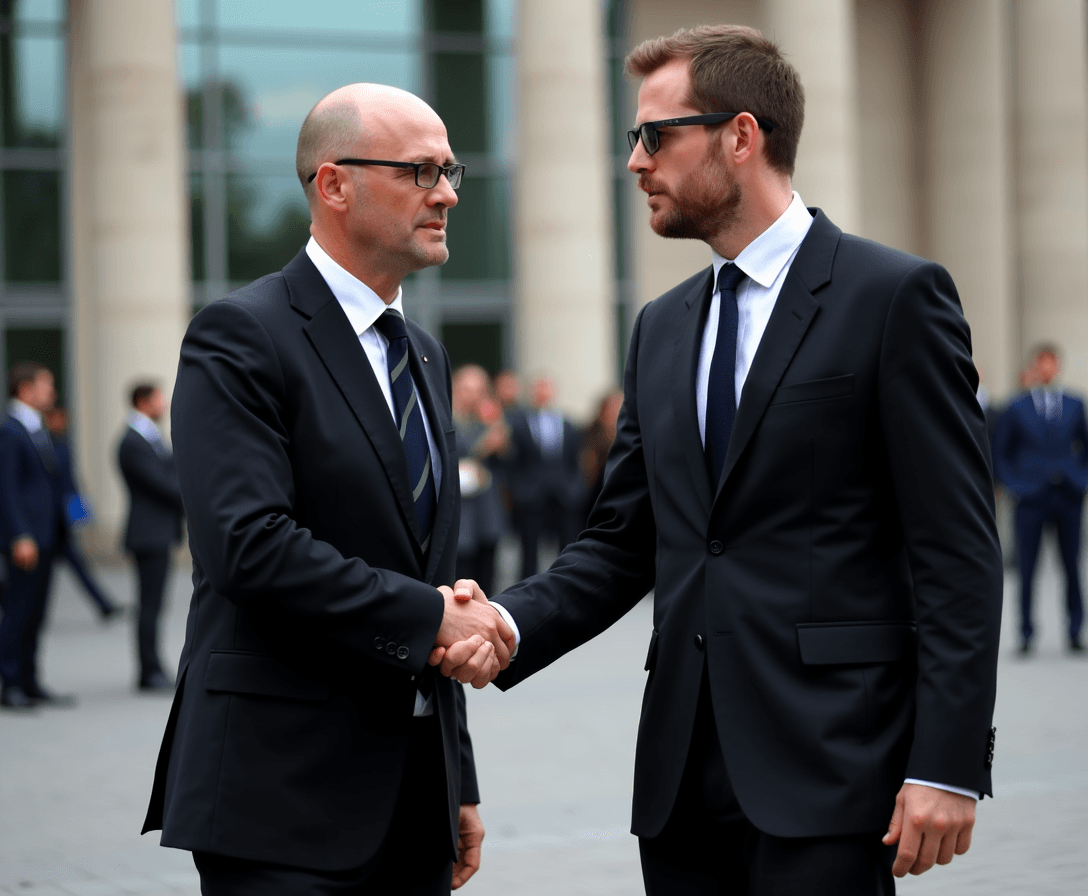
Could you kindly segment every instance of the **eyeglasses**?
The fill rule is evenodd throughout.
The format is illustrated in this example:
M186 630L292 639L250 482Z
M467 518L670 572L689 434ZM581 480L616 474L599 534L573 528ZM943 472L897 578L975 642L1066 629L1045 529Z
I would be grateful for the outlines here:
M448 166L442 166L435 163L417 163L381 160L346 158L335 161L335 165L379 166L414 169L415 175L415 184L419 187L425 189L431 189L436 186L441 175L445 175L452 189L457 190L461 184L465 168L464 164L456 164ZM309 176L308 182L312 182L316 177L316 172Z
M654 121L641 124L636 129L627 131L628 142L632 151L637 147L640 137L647 155L653 155L660 148L658 130L667 127L694 125L709 125L728 121L743 113L737 112L727 112L723 113L713 113ZM775 127L774 122L767 118L756 117L757 125L769 134Z

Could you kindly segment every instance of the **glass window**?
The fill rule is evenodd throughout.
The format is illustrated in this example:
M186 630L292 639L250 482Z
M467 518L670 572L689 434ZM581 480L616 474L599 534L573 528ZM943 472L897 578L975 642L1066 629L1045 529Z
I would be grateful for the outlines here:
M431 28L438 33L482 34L484 25L484 0L463 0L454 4L446 0L432 0L430 6Z
M61 260L60 177L57 171L36 171L8 170L3 172L3 186L4 278L9 283L38 283L59 282L61 278Z
M179 29L193 29L199 26L200 22L200 0L174 0L175 8L175 20L176 24Z
M487 150L504 161L512 163L515 156L516 136L514 114L514 92L516 88L516 71L513 58L506 54L488 56L487 64Z
M512 39L516 37L516 22L517 0L487 0L486 7L486 22L488 37L495 39Z
M451 210L447 241L450 253L449 261L438 269L442 279L465 280L507 279L509 275L509 183L504 177L470 177L466 175L458 194L458 205Z
M63 42L57 38L20 36L10 33L0 34L0 90L2 94L3 134L4 145L11 147L55 147L59 145L63 119Z
M8 327L4 334L6 358L8 369L20 361L32 361L44 365L54 374L58 396L58 403L63 406L65 401L64 333L62 329L55 327Z
M310 0L303 2L296 0L218 0L218 25L224 28L255 30L311 31L334 28L339 32L344 31L403 34L417 32L420 27L420 0Z
M200 60L201 48L195 44L183 44L179 51L180 68L186 96L187 118L186 124L188 145L190 149L200 149L203 145L204 108L203 84L200 75Z
M450 145L456 154L487 151L487 107L484 56L478 53L435 53L433 59L434 71L435 109L446 124Z
M62 23L65 17L64 0L15 0L13 13L17 23Z
M375 81L399 87L418 94L420 90L420 59L418 54L403 52L372 52L226 47L221 50L223 132L227 147L237 156L245 158L276 159L286 165L293 165L299 129L307 113L320 98L342 85L362 81Z
M295 176L262 175L258 176L236 175L227 178L227 276L232 282L249 281L280 269L304 246L309 236L310 219L304 195Z
M191 239L191 271L192 279L197 282L203 281L206 276L205 247L205 213L204 188L203 177L198 173L190 175L189 184L190 231Z
M503 369L503 325L501 321L480 321L478 322L443 322L441 329L441 340L449 355L451 366L454 370L465 364L479 364L492 375Z

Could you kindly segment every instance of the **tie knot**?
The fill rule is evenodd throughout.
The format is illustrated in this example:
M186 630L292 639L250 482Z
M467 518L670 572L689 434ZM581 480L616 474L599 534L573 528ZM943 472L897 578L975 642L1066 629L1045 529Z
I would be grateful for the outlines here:
M377 328L386 338L390 342L407 337L407 332L405 320L397 311L388 308L379 318L374 324Z
M734 292L740 282L746 276L742 270L733 263L728 263L721 268L718 277L718 290L723 293L728 292Z

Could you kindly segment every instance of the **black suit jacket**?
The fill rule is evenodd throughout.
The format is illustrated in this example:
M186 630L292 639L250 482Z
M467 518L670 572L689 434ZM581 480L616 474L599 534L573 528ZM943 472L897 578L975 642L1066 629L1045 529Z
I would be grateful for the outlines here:
M158 451L140 433L127 426L118 444L118 463L130 497L128 518L125 526L124 546L131 551L158 550L168 547L180 540L183 511L182 496L173 457Z
M504 461L512 501L516 509L534 513L552 500L565 508L577 507L585 494L579 471L580 434L566 417L562 418L563 441L560 455L553 459L546 459L537 440L533 436L529 421L530 416L537 413L537 409L517 408L508 412L508 423L510 430L511 451Z
M410 321L410 368L444 462L429 554L421 552L404 447L369 361L339 303L303 251L286 267L201 310L185 335L173 403L173 436L194 561L194 590L175 699L160 756L145 831L162 826L164 845L305 867L340 870L361 865L376 852L388 827L405 767L405 753L418 683L444 614L436 585L453 583L459 505L456 446L449 405L450 371L444 348ZM453 855L459 804L479 801L460 684L438 676L433 691L443 739Z
M1073 492L1083 494L1088 488L1088 430L1083 400L1063 393L1061 410L1057 419L1048 421L1038 414L1031 393L1025 393L1014 400L998 421L994 439L993 454L996 477L1019 499L1026 499L1045 492L1049 487L1060 485Z
M52 448L43 451L37 446L24 425L15 416L7 415L0 424L0 550L8 552L13 541L24 536L32 536L43 554L50 553L56 541L62 515L62 501L60 471L55 452Z
M988 743L994 700L1002 580L987 444L966 324L949 274L935 264L845 234L818 213L793 262L745 382L720 483L709 482L697 423L694 382L714 272L706 269L645 307L635 324L625 377L625 399L601 497L582 536L545 572L499 597L518 623L522 639L517 657L499 682L507 688L605 628L654 586L655 608L635 769L633 828L638 835L656 836L670 813L685 762L704 664L727 767L743 812L760 830L784 837L884 831L905 776L990 793Z

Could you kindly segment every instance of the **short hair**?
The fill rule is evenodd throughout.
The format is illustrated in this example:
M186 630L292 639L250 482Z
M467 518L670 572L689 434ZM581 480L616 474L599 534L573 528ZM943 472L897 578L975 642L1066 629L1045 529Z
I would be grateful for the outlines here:
M1055 358L1060 360L1062 354L1056 344L1052 343L1040 343L1035 346L1030 357L1034 360L1045 354L1049 354Z
M364 130L362 115L356 102L346 98L332 99L323 99L309 112L300 129L296 151L296 173L308 200L312 200L315 188L310 179L323 162L352 154Z
M21 387L25 384L34 381L43 372L50 372L48 367L37 362L23 360L15 363L9 371L9 397L16 398Z
M625 66L628 76L644 78L665 64L680 59L688 59L691 82L690 103L702 112L750 112L755 118L768 118L775 124L770 133L765 133L766 158L773 169L792 176L804 118L804 92L798 71L786 60L779 47L755 29L736 25L713 25L680 30L670 36L646 40L634 48L627 57Z
M151 382L142 382L135 385L131 391L131 404L134 409L148 399L156 392L160 390L159 386Z

